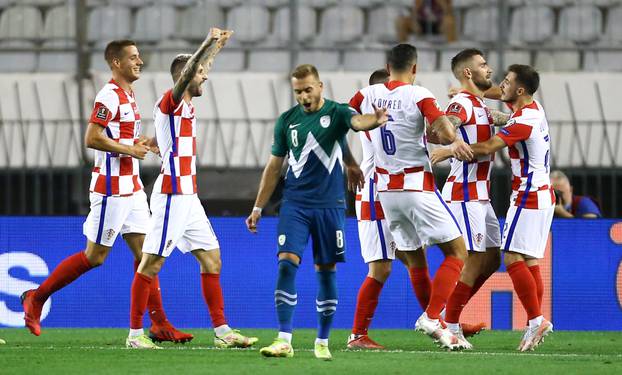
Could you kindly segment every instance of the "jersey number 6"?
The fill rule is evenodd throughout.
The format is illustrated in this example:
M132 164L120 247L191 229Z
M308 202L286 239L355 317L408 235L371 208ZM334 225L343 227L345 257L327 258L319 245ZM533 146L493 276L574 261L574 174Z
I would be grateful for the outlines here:
M396 151L395 137L394 136L392 132L385 127L381 127L380 129L383 148L386 154L390 155L394 155Z

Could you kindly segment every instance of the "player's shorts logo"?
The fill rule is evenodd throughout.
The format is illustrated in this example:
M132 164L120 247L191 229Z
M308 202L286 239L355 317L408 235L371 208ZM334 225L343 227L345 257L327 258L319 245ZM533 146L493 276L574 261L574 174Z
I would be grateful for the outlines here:
M286 235L282 234L278 236L278 242L280 246L283 246L285 243L286 239Z
M397 250L397 246L395 242L395 241L391 240L393 241L390 241L389 246L391 250L391 251L395 251Z
M165 247L167 250L171 247L173 241L172 240L168 240Z
M479 247L481 244L484 238L484 235L481 233L477 233L474 238L475 238L476 245Z
M320 118L320 125L324 128L326 128L330 126L331 120L329 115L325 115Z
M107 229L105 233L106 238L108 241L112 239L115 233L115 230L113 229Z

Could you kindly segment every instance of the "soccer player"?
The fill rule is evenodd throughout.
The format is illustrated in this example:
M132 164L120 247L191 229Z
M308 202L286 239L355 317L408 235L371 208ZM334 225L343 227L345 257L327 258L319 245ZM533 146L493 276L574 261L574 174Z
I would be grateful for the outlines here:
M347 348L352 349L384 349L384 347L373 340L368 336L368 330L374 315L382 289L391 272L392 262L397 256L407 267L413 288L421 306L424 311L428 304L431 285L424 251L419 244L415 244L411 251L407 250L398 251L396 244L392 236L381 205L374 180L374 153L369 133L361 132L360 137L363 153L363 158L361 165L364 175L364 186L356 192L356 211L358 222L358 231L363 259L368 265L368 274L358 292L352 332L348 339ZM372 73L369 79L369 85L388 82L389 72L385 69L379 69ZM357 95L351 99L350 104L354 109L360 109L360 102L361 96Z
M146 196L139 175L139 160L144 159L148 151L156 149L150 140L140 137L140 116L131 85L140 77L142 62L136 44L130 40L114 40L105 47L105 58L112 72L112 79L98 92L85 136L85 146L95 150L94 165L90 187L90 212L82 229L87 239L86 249L63 260L43 283L37 289L24 292L21 297L24 310L26 327L36 336L40 335L40 314L45 301L55 292L66 286L88 271L103 264L120 232L135 257L135 270L142 255L141 251L148 225L150 214ZM150 334L154 340L180 342L191 341L194 336L176 330L168 321L163 309L158 278L150 286L148 304L152 323Z
M461 345L456 337L448 329L443 328L439 320L441 312L459 279L467 253L458 223L436 189L425 143L425 119L430 125L428 136L443 144L452 144L452 151L462 159L471 160L472 154L465 143L456 140L455 129L438 105L433 95L424 87L413 85L417 64L416 48L408 44L399 44L389 52L387 68L390 74L389 82L366 87L358 93L361 113L371 113L373 106L385 108L390 118L385 127L370 132L373 148L377 187L381 203L391 231L399 249L413 249L420 245L427 246L438 244L445 257L433 280L429 302L426 309L416 322L416 328L439 342L441 346L451 349L459 349Z
M224 314L224 304L220 282L221 261L219 243L197 195L196 174L196 121L192 99L203 94L201 86L207 79L207 73L216 54L224 45L232 32L212 28L207 38L193 55L179 55L172 61L171 72L175 87L166 92L156 103L154 115L157 143L162 155L162 167L151 196L151 229L145 240L142 259L134 278L131 290L130 329L126 344L127 348L150 349L160 348L143 334L142 322L151 286L166 259L177 246L184 253L192 253L200 264L203 295L211 316L215 333L214 344L218 347L250 347L258 338L244 336L229 327Z
M540 344L545 336L552 332L554 326L542 316L541 309L543 290L543 284L537 260L543 257L554 212L555 196L549 179L550 140L548 123L542 105L532 97L539 87L539 75L531 66L514 64L510 66L501 86L501 100L507 103L513 112L506 126L496 135L485 141L471 145L474 155L479 157L492 154L505 147L509 147L513 176L513 191L503 230L501 247L504 252L504 261L508 273L512 280L514 288L528 316L528 325L518 347L520 351L533 350Z
M271 155L263 173L254 207L246 222L248 229L255 234L262 211L276 187L286 154L289 162L278 226L278 274L275 295L275 301L279 324L278 336L272 344L259 350L262 355L270 357L291 357L295 354L292 345L292 319L297 300L295 277L310 235L313 241L313 258L319 286L316 302L318 318L318 331L314 353L317 358L327 360L332 358L328 345L329 334L338 301L335 273L336 263L345 261L346 250L344 229L345 209L343 170L342 162L345 144L345 136L349 129L360 130L369 130L386 122L386 110L374 110L368 115L358 115L347 104L340 104L323 98L323 86L316 67L305 64L295 68L291 75L291 83L298 104L280 115L275 126Z
M461 161L455 158L451 159L451 171L442 190L443 199L448 203L450 209L460 225L469 254L459 281L446 306L445 321L448 327L469 350L472 346L466 339L459 321L461 312L471 298L491 275L498 269L500 262L499 249L501 242L498 220L490 202L489 194L490 176L494 154L482 156L473 160ZM449 120L458 129L457 138L468 144L486 141L494 135L494 125L505 125L509 116L499 111L491 110L484 103L483 94L493 86L491 79L492 71L486 61L482 52L476 49L465 49L454 56L451 62L452 72L461 85L461 91L452 97L447 107L446 114ZM452 156L450 148L438 148L431 153L432 162ZM486 326L481 322L477 331Z

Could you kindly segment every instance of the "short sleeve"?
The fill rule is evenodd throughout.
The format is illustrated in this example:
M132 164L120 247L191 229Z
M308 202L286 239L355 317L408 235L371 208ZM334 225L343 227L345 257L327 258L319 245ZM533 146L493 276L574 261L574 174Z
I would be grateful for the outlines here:
M358 114L357 110L348 104L337 104L337 118L338 122L345 131L346 133L351 127L351 120L353 116Z
M357 111L357 113L361 114L361 105L364 99L364 95L359 91L350 99L349 103L350 107Z
M159 106L160 111L164 114L169 114L174 113L175 109L179 106L179 102L175 102L172 95L172 90L168 90L163 96L158 106Z
M441 108L437 102L433 94L428 90L419 86L418 87L418 91L415 96L415 100L416 104L420 111L425 117L431 125L438 117L445 115L445 112Z
M107 90L99 93L95 99L95 103L90 117L89 122L92 123L107 127L108 123L117 115L119 104L119 99L117 94L111 90Z
M463 124L469 122L469 115L472 111L472 109L468 107L467 103L457 100L453 100L455 101L450 102L445 112L447 116L454 116L460 119Z
M597 205L587 196L582 196L577 206L577 211L574 216L582 216L586 214L594 214L599 217L602 215Z
M280 116L277 120L274 130L272 147L271 150L272 155L279 157L283 157L287 155L288 149L284 124L283 117L284 116Z
M531 126L519 123L514 123L514 124L501 128L497 134L508 146L512 146L516 143L525 140L529 138L531 134L532 128Z

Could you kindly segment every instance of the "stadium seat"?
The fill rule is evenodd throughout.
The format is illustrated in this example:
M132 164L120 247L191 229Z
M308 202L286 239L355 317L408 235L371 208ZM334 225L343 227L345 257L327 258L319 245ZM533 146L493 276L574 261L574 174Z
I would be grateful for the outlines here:
M175 56L182 53L193 53L197 47L183 40L164 40L155 46L155 49L148 53L141 53L142 58L146 65L147 71L158 71L169 72L171 64Z
M270 19L270 15L268 11L265 7L254 5L243 5L234 8L229 11L227 17L227 28L235 30L235 40L242 43L256 43L266 39L269 33L270 27L269 23Z
M338 5L326 9L321 13L319 34L315 42L317 47L326 47L326 43L333 44L348 44L360 41L362 39L364 28L364 15L362 10L356 7L344 5Z
M590 5L577 5L564 8L561 11L559 21L559 34L561 38L578 43L587 43L595 41L601 36L602 24L602 12L597 8Z
M179 31L179 37L195 41L201 41L205 39L210 27L214 26L224 28L226 25L224 13L221 7L216 4L209 2L201 2L196 6L184 9L180 14Z
M606 42L614 45L622 43L622 6L618 6L608 10L607 19L607 23L604 34L602 39Z
M238 50L228 50L224 49L217 56L214 63L212 70L215 72L237 72L245 70L246 66L245 57L244 51Z
M0 41L0 71L4 73L15 72L35 72L37 65L36 53L34 52L35 46L33 43L27 41L13 40L8 40L4 41ZM9 49L15 49L12 51Z
M44 24L42 37L47 40L54 39L68 39L75 38L76 30L75 24L76 16L76 9L73 7L61 6L50 9L47 13Z
M622 71L622 52L618 51L610 51L602 50L600 51L590 51L585 53L584 60L584 70L588 71L607 72Z
M552 9L548 7L527 5L513 11L511 18L511 25L509 37L518 41L528 43L541 43L551 38L554 34L555 17Z
M39 51L37 70L41 72L57 72L76 73L78 65L77 60L77 55L75 52L75 44L72 40L66 39L65 40L59 39L46 41L42 46L43 51ZM46 51L46 49L54 49L50 51Z
M386 63L386 53L381 50L367 50L361 51L355 50L357 51L345 51L344 58L343 69L348 72L367 72L371 73L375 70L385 67Z
M0 40L28 40L35 41L40 39L43 26L43 21L41 13L38 8L26 6L16 6L5 9L0 16Z
M465 14L463 36L465 39L480 42L495 42L498 38L498 25L497 21L498 14L498 10L496 6L487 6L489 7L473 8L468 9Z
M386 6L375 8L369 12L368 23L369 27L368 32L369 37L374 41L392 43L397 42L397 36L395 20L406 12L406 8L401 6L391 5L386 5Z
M110 69L106 61L105 62L104 51L106 46L106 42L99 42L94 45L90 53L90 67L91 71L100 72L109 72Z
M135 29L132 37L138 42L155 42L171 38L177 29L176 24L176 13L174 7L163 5L149 6L141 8L137 11L134 25Z
M61 0L19 0L19 4L22 5L32 6L39 7L49 7L59 5L64 3L67 1ZM13 3L17 2L18 1L13 1Z
M299 52L297 62L296 60L296 65L305 64L311 64L317 67L320 72L325 71L335 71L340 69L341 67L339 56L339 52L331 50L304 50Z
M269 37L269 41L275 45L280 46L285 46L289 44L290 38L290 15L289 6L278 8L274 17L274 25L273 32ZM296 28L298 32L298 40L302 43L308 43L315 37L317 28L316 13L311 7L301 5L298 9L298 27Z
M435 49L430 49L418 48L417 53L418 57L417 58L417 72L424 72L435 71L438 65L437 62L437 53Z
M257 50L249 52L249 63L248 70L251 72L287 72L290 68L290 55L289 51L279 50Z
M512 50L504 51L503 56L504 60L503 62L503 66L500 65L499 55L497 51L491 50L486 54L486 58L489 66L493 69L494 72L501 72L505 71L506 67L512 64L525 64L530 65L531 63L530 51Z
M334 5L339 3L339 1L337 0L304 0L304 5L307 6L320 9L327 8Z
M95 8L91 11L88 18L87 33L87 40L91 42L104 41L127 38L130 34L131 13L129 8L120 6L106 6Z
M362 73L354 73L350 72L344 73L329 73L322 75L322 79L325 85L324 89L324 93L327 98L342 103L348 103L355 93L363 87L368 86L368 78L373 70Z
M577 71L580 67L580 55L578 51L536 51L535 62L534 64L536 68L541 71Z

